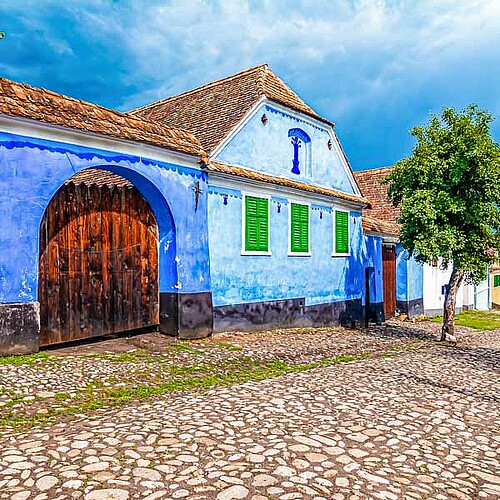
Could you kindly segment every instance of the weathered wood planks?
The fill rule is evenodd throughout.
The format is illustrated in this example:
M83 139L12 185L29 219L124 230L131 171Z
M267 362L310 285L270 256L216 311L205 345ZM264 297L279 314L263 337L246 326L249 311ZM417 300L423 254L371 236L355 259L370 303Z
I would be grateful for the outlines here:
M47 208L40 229L39 299L41 310L41 346L94 337L159 324L158 252L158 229L155 217L146 201L135 188L109 185L86 184L69 182L58 191Z

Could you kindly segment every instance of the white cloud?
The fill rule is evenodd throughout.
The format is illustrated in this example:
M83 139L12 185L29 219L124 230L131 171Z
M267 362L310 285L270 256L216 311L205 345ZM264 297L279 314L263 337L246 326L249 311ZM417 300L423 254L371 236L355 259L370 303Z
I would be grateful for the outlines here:
M94 92L98 92L97 80L111 92L106 101L125 109L168 96L265 61L313 107L330 119L346 124L359 135L363 120L368 128L375 120L398 121L403 130L426 114L429 108L475 100L495 111L500 111L500 56L497 48L500 43L500 2L496 0L338 0L187 0L183 2L168 0L114 2L110 0L83 0L62 5L59 0L4 0L0 11L23 18L26 27L37 34L47 52L46 59L38 63L37 72L54 72L58 57L65 61L68 79L84 71L86 81L94 81ZM0 67L12 72L13 60L2 63L0 58ZM19 63L18 72L24 74L29 71L25 60ZM72 33L63 28L68 21L73 21Z

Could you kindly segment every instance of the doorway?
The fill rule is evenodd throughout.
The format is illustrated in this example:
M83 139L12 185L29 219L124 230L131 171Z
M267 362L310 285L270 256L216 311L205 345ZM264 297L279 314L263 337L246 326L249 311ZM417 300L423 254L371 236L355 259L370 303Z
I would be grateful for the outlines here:
M396 308L396 254L395 247L393 246L384 245L382 249L383 279L384 312L384 315L386 320L395 316Z
M87 169L72 177L58 190L47 207L40 226L40 253L38 295L40 304L41 333L40 346L85 339L159 325L158 232L158 224L149 204L132 184L122 177L100 169Z

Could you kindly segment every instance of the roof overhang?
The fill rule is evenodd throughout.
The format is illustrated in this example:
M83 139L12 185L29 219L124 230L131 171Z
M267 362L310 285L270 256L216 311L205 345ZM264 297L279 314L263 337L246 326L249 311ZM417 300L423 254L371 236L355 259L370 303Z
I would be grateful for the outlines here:
M331 203L336 200L341 202L343 205L351 207L358 210L369 207L369 201L364 198L337 190L325 188L302 182L296 181L286 178L266 174L245 168L219 162L211 162L206 164L204 169L209 173L209 177L224 179L245 179L246 183L261 187L264 185L277 186L283 189L288 190L305 195L313 195L316 199Z

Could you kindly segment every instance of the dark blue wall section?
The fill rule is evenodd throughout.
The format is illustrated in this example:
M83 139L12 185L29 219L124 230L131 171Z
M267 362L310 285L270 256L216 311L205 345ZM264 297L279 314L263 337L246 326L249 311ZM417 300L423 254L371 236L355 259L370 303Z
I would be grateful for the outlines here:
M37 289L39 249L39 226L45 210L51 199L63 183L77 172L86 168L102 168L116 173L130 180L139 190L149 203L157 218L160 231L160 292L198 293L210 291L210 267L208 251L207 212L207 178L205 173L195 168L195 158L191 168L143 158L73 145L0 133L0 232L0 303L37 301ZM198 183L199 189L198 205L196 206L195 188Z

